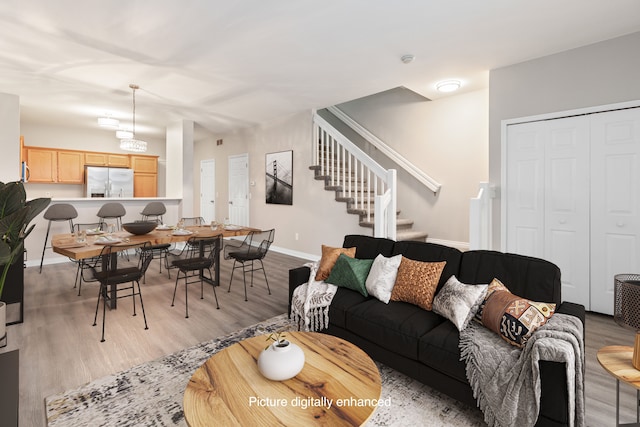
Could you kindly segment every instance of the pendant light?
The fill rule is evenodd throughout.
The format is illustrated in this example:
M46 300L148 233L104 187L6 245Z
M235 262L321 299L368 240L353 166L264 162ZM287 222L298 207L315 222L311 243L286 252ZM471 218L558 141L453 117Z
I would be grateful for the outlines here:
M133 92L133 116L132 137L130 138L121 139L120 143L120 147L122 150L134 152L146 152L147 148L147 142L137 139L135 133L135 92L140 86L133 84L129 85Z

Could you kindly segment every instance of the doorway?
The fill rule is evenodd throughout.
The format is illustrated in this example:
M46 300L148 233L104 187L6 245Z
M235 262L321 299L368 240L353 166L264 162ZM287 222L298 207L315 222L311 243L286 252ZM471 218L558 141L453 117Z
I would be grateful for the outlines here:
M247 153L238 155L229 156L229 170L228 174L229 190L229 202L228 217L231 224L245 226L249 226L249 188L248 165L249 158Z
M207 160L202 160L200 168L200 212L206 223L216 220L216 205L215 207L216 195L215 168L215 159L209 159Z

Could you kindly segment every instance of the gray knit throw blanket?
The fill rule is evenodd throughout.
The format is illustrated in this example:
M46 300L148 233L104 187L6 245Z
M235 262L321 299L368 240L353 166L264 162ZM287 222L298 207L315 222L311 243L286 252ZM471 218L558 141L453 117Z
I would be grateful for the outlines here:
M310 274L308 282L297 287L294 291L292 298L292 314L293 320L299 330L310 331L318 331L328 328L329 324L329 307L337 290L337 286L332 284L328 284L323 281L315 281L319 262L304 264L310 268Z
M461 360L466 361L466 374L479 407L483 411L485 421L490 427L525 426L533 426L538 418L540 403L540 375L538 361L542 360L566 363L570 426L585 426L583 324L576 316L555 313L544 326L536 330L523 349L511 345L496 334L475 321L471 322L460 334Z

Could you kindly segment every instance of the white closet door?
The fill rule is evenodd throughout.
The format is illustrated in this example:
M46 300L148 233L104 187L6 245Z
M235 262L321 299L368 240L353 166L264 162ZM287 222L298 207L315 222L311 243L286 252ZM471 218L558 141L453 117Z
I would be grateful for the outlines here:
M589 287L590 273L589 269L590 249L589 233L590 215L589 127L588 118L584 116L580 116L542 122L548 130L548 137L545 155L544 258L556 264L561 269L562 299L589 306Z
M587 119L583 116L564 119L533 122L509 126L508 130L506 199L507 203L507 251L546 259L556 264L561 269L562 289L562 299L589 306L589 127Z
M505 196L507 201L506 214L506 251L531 256L544 257L544 218L543 214L544 204L544 170L545 142L548 138L548 132L545 122L534 122L508 126L507 133L508 143L507 152L507 170Z
M591 284L591 310L607 314L613 314L613 291L614 275L622 273L640 273L640 242L638 230L640 230L640 188L639 184L640 156L640 108L603 113L594 114L591 121L592 145L592 213L591 236L592 250L591 265L592 269Z

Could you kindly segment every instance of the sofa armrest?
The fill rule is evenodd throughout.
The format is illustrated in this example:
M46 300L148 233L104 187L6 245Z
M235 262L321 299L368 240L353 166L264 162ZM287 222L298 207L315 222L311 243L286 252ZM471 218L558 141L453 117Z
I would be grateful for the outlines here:
M569 425L568 409L569 405L568 398L568 391L566 387L566 368L564 363L545 361L539 361L541 386L540 415L536 426L552 426ZM583 327L583 340L584 338L585 312L585 306L569 302L563 302L560 306L556 308L556 313L559 313L576 316L581 320Z
M300 285L308 282L310 274L310 268L305 266L289 270L289 287L288 306L288 310L289 316L291 313L291 302L294 289Z
M583 305L564 301L556 310L555 313L561 313L576 316L581 320L584 326L585 318L585 308Z

